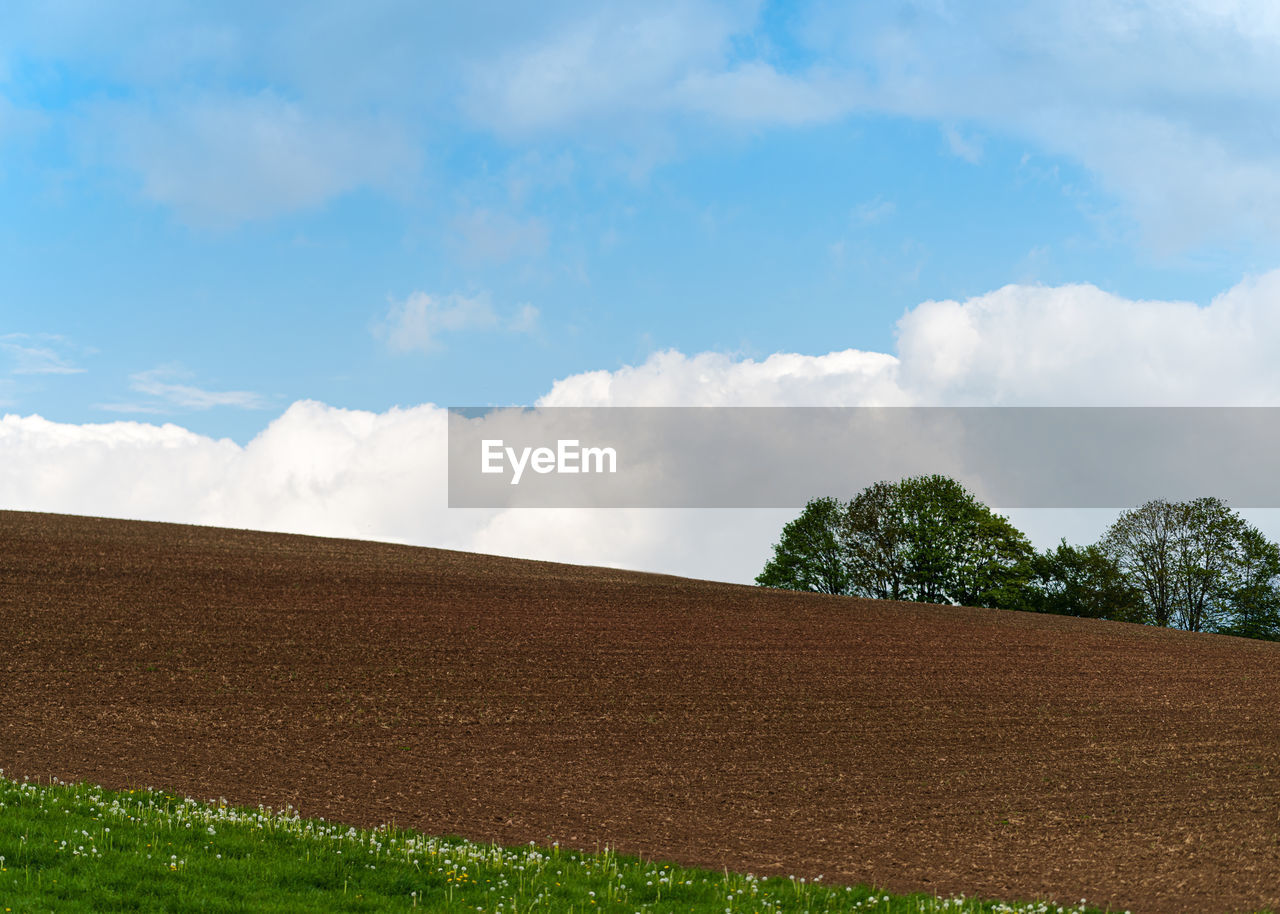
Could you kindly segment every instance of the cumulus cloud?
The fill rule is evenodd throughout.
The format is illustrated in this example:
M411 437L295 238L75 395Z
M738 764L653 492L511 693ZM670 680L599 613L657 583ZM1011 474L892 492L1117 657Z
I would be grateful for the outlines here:
M915 403L1029 405L1280 405L1280 367L1273 356L1280 341L1280 270L1245 280L1201 307L1189 302L1129 300L1086 284L1055 287L1012 285L966 301L927 301L908 312L898 323L899 368L896 380Z
M173 424L156 425L133 422L75 425L50 422L37 416L5 416L0 422L0 450L6 457L0 476L0 498L6 508L67 512L399 540L421 539L428 533L420 518L425 511L446 530L451 522L443 507L443 411L428 406L377 414L337 409L308 401L295 403L246 446L196 434Z
M0 423L0 503L5 507L180 521L378 539L747 581L759 570L788 511L694 511L450 510L446 508L446 411L431 405L372 414L305 401L294 404L247 445L200 436L177 426L122 422L93 425L58 424L35 416L6 416ZM1280 271L1247 279L1204 306L1183 302L1129 300L1086 285L1006 287L965 301L925 301L902 316L896 354L848 350L813 356L782 353L758 360L713 353L659 352L639 365L575 375L554 382L539 406L722 405L1280 405L1280 366L1271 355L1280 347ZM1089 528L1021 512L1016 517L1048 541Z
M584 512L555 510L505 512L446 508L446 410L430 405L378 413L339 409L309 400L293 404L247 445L200 435L173 424L156 425L134 422L75 425L9 414L0 419L0 504L4 509L49 511L391 541L556 560L645 568L728 579L742 576L743 562L763 562L771 529L785 521L787 512L665 511ZM699 544L712 535L721 538L721 554L699 555ZM769 517L745 528L726 519L745 514Z
M549 406L646 405L1205 405L1280 405L1280 365L1273 356L1280 342L1280 270L1246 279L1202 307L1190 302L1130 300L1087 284L1056 286L1012 285L966 300L926 301L909 310L897 323L897 355L851 350L816 356L780 353L758 361L717 353L659 352L640 365L579 374L557 381L537 403Z
M888 354L849 350L818 356L778 353L761 360L741 359L722 353L702 353L691 356L672 350L655 353L641 365L582 373L555 382L550 391L536 402L541 406L739 406L838 405L903 405L907 398L896 382L898 359Z

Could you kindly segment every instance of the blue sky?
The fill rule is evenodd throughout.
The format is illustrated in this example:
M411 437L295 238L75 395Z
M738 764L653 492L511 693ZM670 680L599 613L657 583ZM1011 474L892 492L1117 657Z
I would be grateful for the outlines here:
M1280 147L1276 140L1280 21L1267 3L822 3L466 4L115 4L70 1L4 5L0 28L0 410L67 423L163 422L244 444L298 399L379 413L397 405L531 403L565 377L641 364L661 350L759 360L779 351L817 356L849 348L894 354L899 318L924 301L979 297L1007 285L1091 284L1129 300L1208 302L1243 279L1279 267Z
M790 511L448 509L444 406L555 405L1280 405L1280 13L1270 0L931 0L775 3L746 0L425 4L402 0L196 3L179 0L14 0L0 5L0 507L346 536L751 581ZM1064 511L1014 516L1038 545L1095 539L1115 512ZM1280 516L1249 515L1275 537Z

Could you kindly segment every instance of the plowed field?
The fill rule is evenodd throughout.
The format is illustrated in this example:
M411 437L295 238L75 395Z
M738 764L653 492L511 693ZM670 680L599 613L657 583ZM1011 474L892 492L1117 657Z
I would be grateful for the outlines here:
M512 843L556 841L715 867L873 883L895 890L1080 900L1140 912L1249 910L1280 905L1280 645L1030 614L803 595L669 577L373 543L53 515L0 512L0 765L9 777L83 779L114 787L151 786L244 804L295 805L303 814Z

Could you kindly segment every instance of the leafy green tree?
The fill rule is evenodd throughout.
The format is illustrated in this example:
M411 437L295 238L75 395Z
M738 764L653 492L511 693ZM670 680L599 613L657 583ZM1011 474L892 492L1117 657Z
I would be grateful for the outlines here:
M955 481L943 476L921 476L905 479L898 483L898 496L907 533L906 554L906 581L909 599L921 602L938 603L960 602L954 596L958 586L959 570L957 566L964 548L964 540L972 533L969 529L971 518L967 501L968 493Z
M898 600L910 599L907 585L909 539L907 521L898 483L878 482L857 494L847 506L841 532L851 587L860 595L877 599Z
M1174 543L1174 621L1177 627L1194 632L1211 630L1225 623L1229 610L1228 605L1242 561L1241 539L1248 524L1220 499L1206 497L1174 505L1178 523Z
M1184 502L1154 500L1121 514L1097 545L1071 547L1064 539L1056 548L1037 555L1024 535L953 479L935 474L873 484L846 503L830 497L811 499L799 516L784 527L773 556L756 579L761 585L833 594L851 594L884 599L996 607L1146 623L1280 640L1280 549L1219 499L1206 497Z
M1216 629L1222 633L1269 640L1280 640L1280 546L1270 541L1254 527L1246 525L1237 544L1237 561L1225 597L1226 621L1219 624Z
M855 594L877 598L1014 608L1024 601L1034 552L1025 536L1006 519L994 513L956 481L940 474L907 478L896 483L880 482L860 492L848 505L843 533L850 587Z
M1142 592L1128 582L1121 570L1099 545L1071 546L1063 538L1057 547L1038 555L1033 562L1034 575L1030 603L1026 608L1047 613L1133 622L1148 622Z
M1181 533L1181 520L1175 504L1158 499L1147 502L1138 508L1123 512L1107 531L1099 545L1111 561L1118 567L1128 583L1143 594L1146 614L1154 624L1167 627L1172 620L1175 607L1176 576L1174 550Z
M1014 609L1023 609L1032 572L1031 565L1035 552L1028 539L1004 517L994 513L974 498L968 520L969 536L963 541L956 565L956 584L952 595L954 602L964 605Z
M774 554L756 578L758 584L772 587L832 594L846 594L850 590L844 549L840 537L846 506L835 498L822 497L810 500L797 518L784 526L780 540L774 547Z
M1220 499L1207 497L1184 502L1151 501L1122 515L1108 531L1099 545L1119 568L1129 584L1141 592L1150 618L1157 625L1172 625L1191 631L1248 631L1264 637L1279 626L1278 608L1280 604L1280 547L1275 546Z

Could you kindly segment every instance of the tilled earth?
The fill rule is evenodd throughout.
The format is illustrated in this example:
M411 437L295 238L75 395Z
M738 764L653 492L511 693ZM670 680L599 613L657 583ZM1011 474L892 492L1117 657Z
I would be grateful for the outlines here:
M1032 614L804 595L669 577L363 542L41 514L0 512L0 765L8 776L89 780L112 787L155 786L201 798L280 806L363 826L385 823L508 843L554 841L718 868L871 883L893 890L1090 902L1138 912L1246 911L1280 904L1280 645Z

